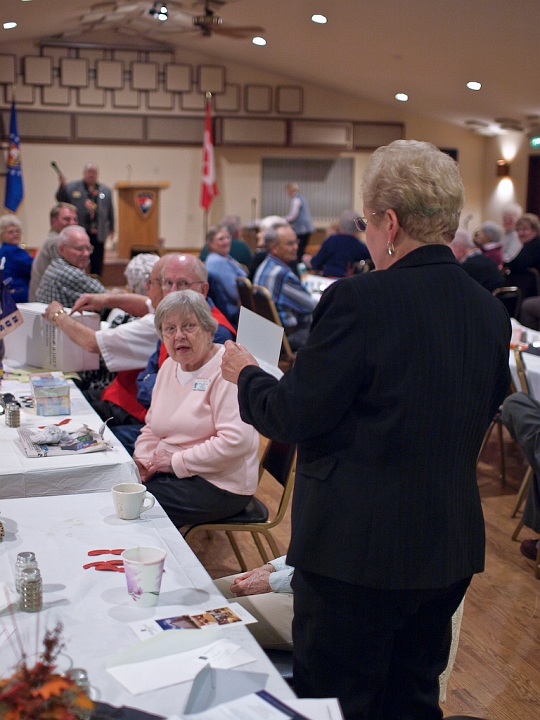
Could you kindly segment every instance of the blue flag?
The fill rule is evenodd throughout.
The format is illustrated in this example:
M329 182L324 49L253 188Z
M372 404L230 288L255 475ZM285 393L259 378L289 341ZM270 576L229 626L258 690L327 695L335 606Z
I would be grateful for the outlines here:
M5 191L5 207L12 212L16 212L23 198L24 193L23 186L20 146L20 140L17 128L17 121L15 101L13 100L11 112L9 146L9 151L7 163L7 173Z

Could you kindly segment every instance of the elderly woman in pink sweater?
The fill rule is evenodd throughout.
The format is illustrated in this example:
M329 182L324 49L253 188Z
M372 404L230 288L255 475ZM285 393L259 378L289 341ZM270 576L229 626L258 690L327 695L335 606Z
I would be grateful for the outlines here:
M259 439L257 431L240 419L236 385L223 380L220 368L224 347L212 341L217 324L203 295L191 290L171 293L160 302L155 314L156 328L170 355L159 371L145 425L135 445L134 458L143 482L160 503L176 526L213 521L233 516L245 508L257 488Z

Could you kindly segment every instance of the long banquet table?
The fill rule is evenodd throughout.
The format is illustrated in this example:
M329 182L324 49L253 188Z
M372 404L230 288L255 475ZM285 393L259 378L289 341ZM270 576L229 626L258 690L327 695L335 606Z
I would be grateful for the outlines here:
M125 449L108 428L105 432L105 439L111 442L111 448L105 451L74 456L61 457L27 458L19 444L17 429L6 427L4 416L0 418L0 499L108 491L114 484L124 482L139 482L135 464ZM64 426L69 432L85 424L97 431L102 421L75 385L71 382L71 412L69 416L71 422ZM21 411L21 427L32 429L61 421L65 416L38 417L34 411L23 407ZM4 380L2 386L1 393L10 392L17 398L31 395L29 385L15 380Z
M64 623L65 652L75 667L86 668L96 699L117 706L125 705L165 716L182 713L191 686L188 682L134 696L122 687L106 670L108 660L116 653L141 644L127 623L152 617L160 618L193 612L196 607L218 607L224 600L209 576L158 504L135 521L122 521L115 515L111 494L107 492L59 497L24 498L0 501L0 520L4 523L6 535L0 546L0 578L7 583L10 590L14 590L14 565L18 551L35 551L44 583L44 610L37 615L15 611L14 617L27 651L35 652L37 625L42 637L45 627L53 627L58 619ZM88 550L134 547L138 545L160 547L167 551L161 594L157 608L137 609L127 593L125 576L121 573L84 570L82 566L94 558L88 558ZM244 671L269 673L266 690L285 701L295 695L278 674L245 626L227 626L218 631L196 630L179 631L171 629L168 633L194 633L219 632L254 656L256 660L237 669ZM10 643L2 637L2 629L9 621L8 610L0 612L0 677L5 677L17 659Z

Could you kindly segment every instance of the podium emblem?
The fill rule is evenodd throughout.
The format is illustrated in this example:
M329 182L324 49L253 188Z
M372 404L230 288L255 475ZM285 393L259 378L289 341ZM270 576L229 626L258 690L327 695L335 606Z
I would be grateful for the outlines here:
M153 207L155 203L156 193L151 191L142 191L137 193L136 194L136 205L142 217L146 218Z

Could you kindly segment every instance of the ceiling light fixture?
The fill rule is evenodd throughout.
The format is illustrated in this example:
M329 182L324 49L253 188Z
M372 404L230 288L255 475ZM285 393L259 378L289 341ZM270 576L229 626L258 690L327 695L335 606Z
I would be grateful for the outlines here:
M264 46L266 45L266 41L263 37L257 36L252 39L252 43L259 46Z
M314 23L321 24L325 24L327 23L327 19L324 15L320 14L316 14L312 15L311 19Z
M151 16L161 21L166 21L168 18L168 8L164 2L160 2L156 0L152 8L148 11Z
M7 30L10 29L17 27L17 23L15 22L4 22L3 24L3 28Z
M398 93L395 95L395 99L401 102L405 102L408 101L409 98L407 94L403 93Z
M476 91L480 90L482 86L480 82L475 81L471 81L466 83L467 88Z

